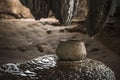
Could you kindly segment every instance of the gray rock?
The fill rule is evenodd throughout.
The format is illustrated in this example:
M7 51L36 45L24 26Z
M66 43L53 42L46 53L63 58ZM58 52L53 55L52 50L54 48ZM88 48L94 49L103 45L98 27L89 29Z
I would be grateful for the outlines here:
M115 79L115 75L114 73L110 68L106 66L102 63L98 61L86 58L86 59L78 61L61 61L54 55L49 55L41 57L40 57L36 59L29 61L19 65L17 64L12 67L10 70L11 64L4 65L0 68L0 75L1 73L2 70L2 74L4 74L5 75L1 77L1 75L0 76L0 79L4 80L8 80L3 78L8 78L10 80L41 80L117 80ZM15 72L15 69L19 69L17 70ZM28 72L30 73L26 73L26 71ZM7 74L8 72L9 74L9 75ZM11 73L12 75L12 76L10 75ZM10 67L8 66L10 65ZM16 72L17 71L19 72Z

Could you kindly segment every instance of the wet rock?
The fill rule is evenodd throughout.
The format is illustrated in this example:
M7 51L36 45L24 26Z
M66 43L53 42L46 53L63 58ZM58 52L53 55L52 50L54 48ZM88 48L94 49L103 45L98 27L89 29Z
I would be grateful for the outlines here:
M24 62L26 63L18 64L7 64L0 67L0 79L5 80L9 79L10 80L116 80L114 72L108 67L104 64L98 61L86 58L86 59L78 61L63 61L59 60L57 56L53 55L46 55L30 61Z

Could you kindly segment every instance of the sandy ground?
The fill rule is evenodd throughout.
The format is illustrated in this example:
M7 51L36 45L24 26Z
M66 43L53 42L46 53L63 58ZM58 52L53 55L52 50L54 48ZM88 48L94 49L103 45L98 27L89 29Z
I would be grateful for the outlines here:
M104 63L108 66L115 72L117 79L118 80L120 80L120 56L106 47L107 46L103 45L103 39L101 40L93 39L95 40L90 39L87 35L82 32L70 32L66 31L66 28L71 28L76 26L78 25L74 24L71 26L66 26L68 27L63 26L59 26L59 24L57 24L57 21L53 19L47 19L39 21L36 21L32 19L25 19L27 20L22 19L20 20L1 20L0 23L0 65L7 63L11 63L11 62L15 63L19 63L30 60L39 56L45 55L48 54L55 54L55 50L57 46L61 39L75 39L84 40L87 49L88 55L88 56L86 57L94 59L99 60Z

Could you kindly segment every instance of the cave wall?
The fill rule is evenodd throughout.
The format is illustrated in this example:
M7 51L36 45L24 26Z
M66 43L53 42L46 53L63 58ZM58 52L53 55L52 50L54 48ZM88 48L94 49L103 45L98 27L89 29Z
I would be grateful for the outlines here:
M16 19L25 18L32 18L33 17L30 12L29 9L22 5L19 0L0 0L0 19L11 19L18 18Z
M116 19L120 20L120 0L118 0L118 1L115 14L114 15L115 19Z
M0 0L0 19L13 19L17 18L15 19L28 18L33 18L33 17L29 9L20 2L20 0ZM84 19L86 17L87 13L87 11L86 7L87 9L86 0L81 0L79 1L80 3L78 9L78 10L77 14L75 18L80 19Z
M15 19L28 18L33 18L33 16L28 8L21 3L20 0L0 0L0 19L13 19L17 18ZM80 20L80 19L84 20L87 14L88 10L87 6L87 2L86 1L88 0L79 0L79 3L77 15L76 14L75 18ZM114 13L115 18L120 19L120 13L119 15L120 11L120 6L119 6L118 6L115 15ZM118 3L118 5L120 4L120 0ZM53 15L52 13L51 15Z
M84 20L86 17L88 13L87 0L79 0L79 3L76 16L75 19L80 20Z

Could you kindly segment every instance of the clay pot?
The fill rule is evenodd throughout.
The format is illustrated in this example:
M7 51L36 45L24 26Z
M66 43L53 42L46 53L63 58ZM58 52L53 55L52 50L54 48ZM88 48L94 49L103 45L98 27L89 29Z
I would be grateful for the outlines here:
M64 40L66 41L61 41L58 46L56 50L56 53L58 57L62 60L73 60L71 61L81 60L85 58L86 58L87 53L86 50L85 46L83 41L77 40Z

